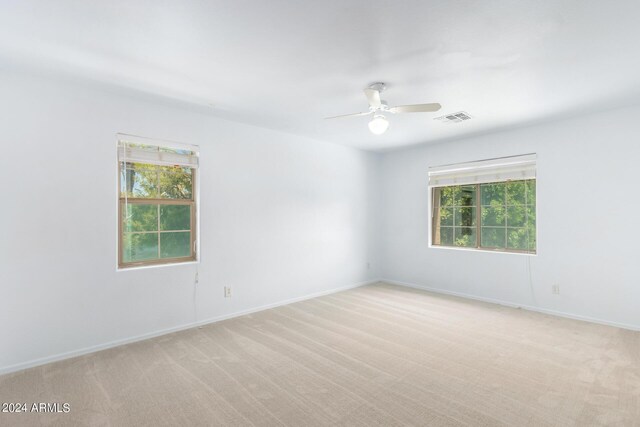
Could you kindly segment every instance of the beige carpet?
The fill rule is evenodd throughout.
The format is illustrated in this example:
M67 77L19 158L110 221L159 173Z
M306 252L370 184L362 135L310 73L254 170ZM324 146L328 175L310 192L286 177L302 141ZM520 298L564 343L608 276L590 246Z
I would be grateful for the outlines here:
M215 425L312 426L316 425L541 426L640 425L640 333L383 284L359 288L125 346L0 377L0 402L69 402L70 414L0 414L0 425L103 425L142 426Z

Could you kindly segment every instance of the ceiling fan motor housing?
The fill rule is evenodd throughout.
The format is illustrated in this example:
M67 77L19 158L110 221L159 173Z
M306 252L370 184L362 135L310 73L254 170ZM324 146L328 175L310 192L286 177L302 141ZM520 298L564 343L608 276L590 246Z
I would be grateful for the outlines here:
M374 112L377 111L389 111L389 107L387 102L383 100L381 100L381 102L380 106L376 107L371 106L369 107L370 111Z

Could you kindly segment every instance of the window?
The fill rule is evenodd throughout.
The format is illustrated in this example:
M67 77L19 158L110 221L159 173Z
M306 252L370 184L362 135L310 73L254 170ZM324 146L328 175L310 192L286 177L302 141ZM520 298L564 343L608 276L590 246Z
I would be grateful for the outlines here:
M197 147L172 144L168 146L150 140L122 135L118 145L119 169L119 225L118 264L120 268L149 265L185 262L196 260L196 203Z
M509 252L536 253L536 198L535 155L528 155L434 168L430 168L430 184L432 193L431 244L435 246L457 247Z

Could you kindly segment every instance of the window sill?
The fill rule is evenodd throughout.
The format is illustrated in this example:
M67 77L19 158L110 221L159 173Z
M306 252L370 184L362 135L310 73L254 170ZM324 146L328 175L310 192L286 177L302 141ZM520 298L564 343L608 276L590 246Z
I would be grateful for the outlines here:
M116 267L116 272L122 272L139 270L160 268L173 267L186 265L190 265L199 264L199 260L193 260L195 261L176 262L159 264L149 265L136 266L126 267Z
M501 254L523 256L538 256L537 252L533 253L525 252L517 252L496 250L477 248L456 247L446 246L429 245L429 249L448 250L458 251L473 252L477 252L488 253Z

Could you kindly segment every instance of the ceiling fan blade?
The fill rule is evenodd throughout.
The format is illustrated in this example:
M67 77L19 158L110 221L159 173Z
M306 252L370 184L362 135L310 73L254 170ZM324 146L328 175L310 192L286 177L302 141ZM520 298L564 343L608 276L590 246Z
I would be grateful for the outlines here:
M441 109L441 105L438 103L431 103L429 104L420 104L408 105L392 107L388 110L394 113L403 113L424 112L433 112L437 111Z
M370 106L374 108L379 108L381 105L380 92L377 90L369 88L363 90L368 100Z
M332 119L346 118L350 117L363 116L368 115L372 113L371 111L367 112L363 112L337 116L329 117L325 118L325 120Z

